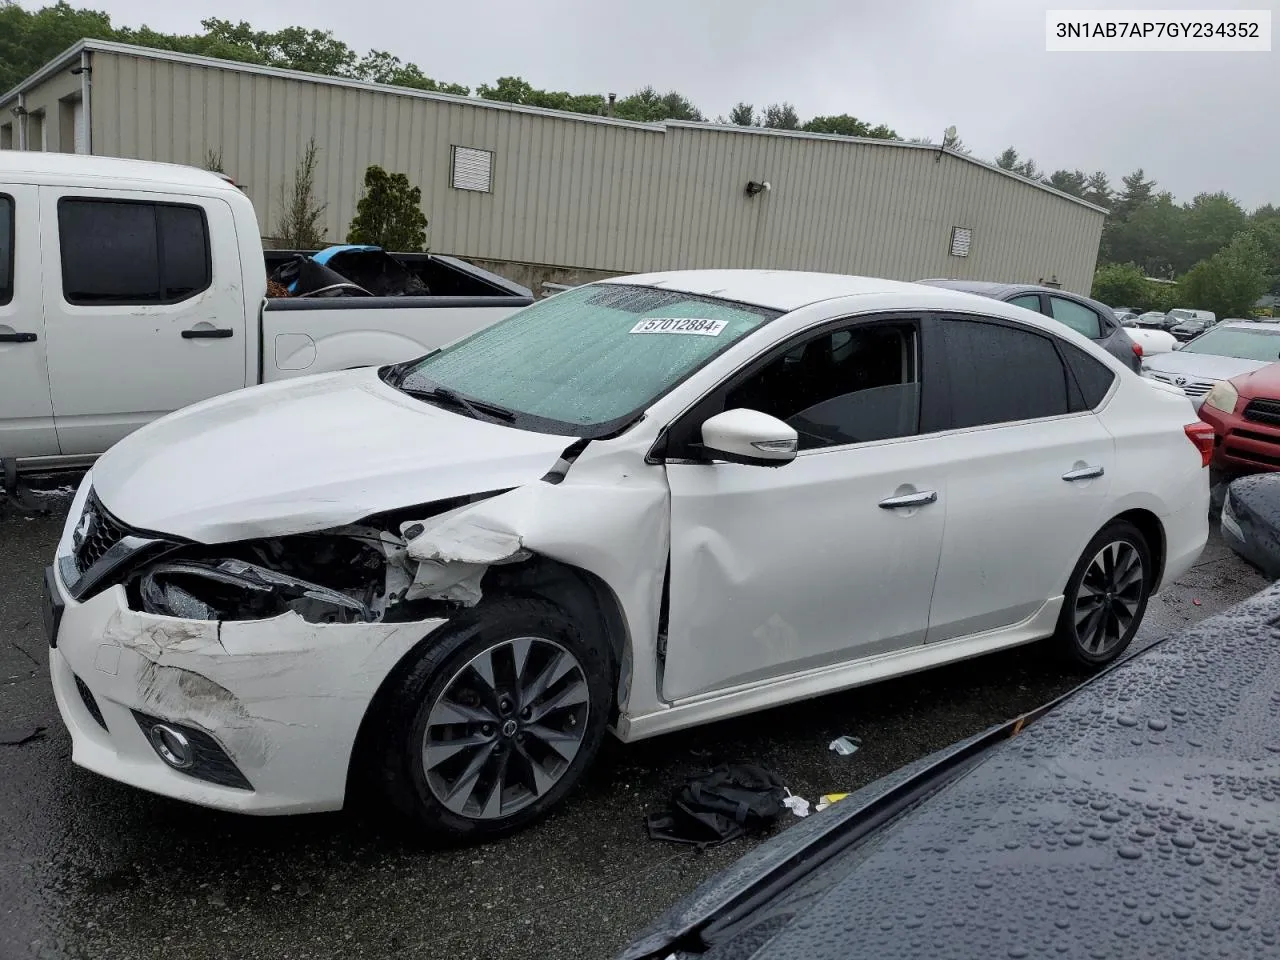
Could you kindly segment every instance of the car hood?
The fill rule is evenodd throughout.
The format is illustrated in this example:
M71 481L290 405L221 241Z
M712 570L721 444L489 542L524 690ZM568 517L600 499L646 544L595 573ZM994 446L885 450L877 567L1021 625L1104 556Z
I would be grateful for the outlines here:
M1052 956L1172 957L1177 943L1193 955L1275 956L1280 891L1274 875L1280 852L1280 739L1274 719L1280 673L1280 585L1128 659L1067 696L1040 716L1020 719L878 781L784 831L677 904L620 954L627 960L771 960L775 958L913 960L927 956L956 960Z
M1205 354L1197 354L1178 351L1159 355L1145 364L1144 369L1148 371L1187 376L1207 380L1217 380L1228 379L1267 366L1266 362L1241 359Z
M1236 377L1232 381L1242 396L1253 398L1267 398L1280 399L1280 363L1271 363L1250 372Z
M211 543L320 530L352 522L378 512L534 482L547 473L574 438L536 433L475 419L414 399L386 386L372 368L291 380L237 391L171 413L128 436L103 455L93 467L93 488L106 510L130 527Z

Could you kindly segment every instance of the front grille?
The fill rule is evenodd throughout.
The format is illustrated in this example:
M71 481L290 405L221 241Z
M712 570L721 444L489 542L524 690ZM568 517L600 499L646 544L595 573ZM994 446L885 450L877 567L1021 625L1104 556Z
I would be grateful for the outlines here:
M83 704L92 717L104 731L109 729L94 696L82 679L78 676L74 676L74 682Z
M1280 436L1272 435L1244 429L1231 430L1231 437L1235 438L1248 439L1272 445L1280 445Z
M95 493L91 490L87 498L82 515L73 533L73 549L77 572L83 575L95 565L109 549L126 536L127 530L103 508Z
M1243 413L1245 419L1274 426L1280 426L1280 401L1267 399L1254 399L1248 403Z
M1148 374L1155 380L1176 386L1184 392L1188 397L1197 397L1207 395L1214 385L1212 381L1205 381L1193 380L1175 375L1155 372ZM1179 378L1185 382L1179 383Z
M1280 467L1280 456L1276 456L1265 454L1235 446L1228 441L1225 447L1226 453L1230 456L1237 459L1266 465L1272 467Z

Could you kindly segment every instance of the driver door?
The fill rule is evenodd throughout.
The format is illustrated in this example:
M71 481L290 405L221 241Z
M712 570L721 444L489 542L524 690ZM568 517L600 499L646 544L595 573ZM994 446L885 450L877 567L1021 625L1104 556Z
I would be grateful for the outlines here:
M799 336L766 356L704 400L670 428L665 466L671 494L670 608L662 696L671 702L885 653L924 642L942 540L946 497L944 468L933 460L929 439L916 439L921 430L920 326L915 319L847 322ZM794 460L776 468L707 460L699 453L700 427L711 416L734 407L754 409L784 420L799 433L799 451Z

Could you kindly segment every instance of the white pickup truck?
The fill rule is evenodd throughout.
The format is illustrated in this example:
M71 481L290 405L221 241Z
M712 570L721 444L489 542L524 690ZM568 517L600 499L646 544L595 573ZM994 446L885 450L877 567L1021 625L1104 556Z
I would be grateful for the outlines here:
M34 152L4 151L0 153L0 462L9 474L83 465L150 420L195 402L247 386L303 375L408 360L488 325L533 302L531 291L460 261L428 254L398 256L426 285L430 296L267 297L268 268L289 255L262 250L255 213L248 197L225 177L199 169L137 161Z

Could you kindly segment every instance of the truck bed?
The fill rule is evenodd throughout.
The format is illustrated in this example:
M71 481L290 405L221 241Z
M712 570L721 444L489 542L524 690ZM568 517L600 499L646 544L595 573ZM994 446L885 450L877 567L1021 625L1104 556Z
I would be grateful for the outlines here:
M387 300L391 306L411 301L466 298L468 304L476 304L476 298L501 301L492 305L523 306L533 302L533 295L531 291L504 278L456 258L427 253L394 253L394 258L425 282L432 292L431 297L328 298L334 309L345 309L358 305L368 308L371 300ZM268 275L280 266L299 256L311 256L319 251L265 250L264 258ZM268 309L290 309L299 306L290 297L269 300ZM298 298L310 308L315 307L316 299ZM516 304L513 300L525 301Z
M394 255L427 283L432 293L427 296L282 297L265 299L261 317L260 383L300 376L403 361L422 355L487 326L534 302L532 291L455 258L419 253ZM312 251L276 251L263 252L268 273L292 258Z

